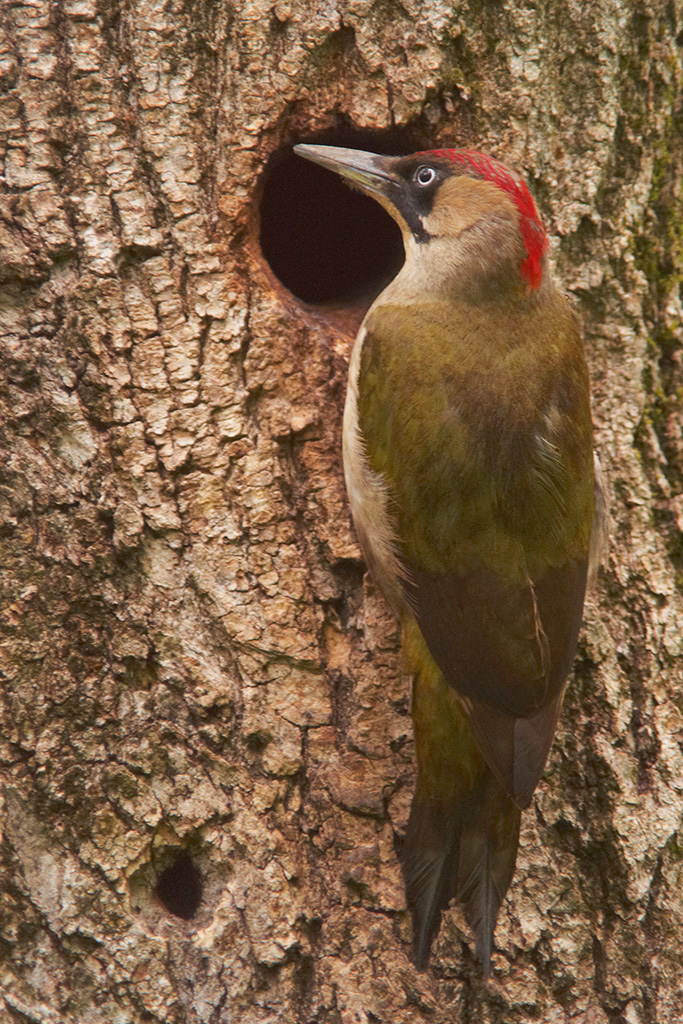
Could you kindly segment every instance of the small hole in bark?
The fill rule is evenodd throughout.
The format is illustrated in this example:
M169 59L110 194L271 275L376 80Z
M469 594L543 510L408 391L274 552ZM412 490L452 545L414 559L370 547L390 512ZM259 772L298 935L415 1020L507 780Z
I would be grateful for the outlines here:
M306 304L339 308L367 306L395 275L403 264L404 254L400 228L379 204L362 193L349 187L337 175L295 155L289 144L277 152L270 161L263 178L259 214L261 251L276 277L297 298ZM395 155L406 154L427 146L428 140L416 129L406 128L380 133L341 128L297 141L354 148Z
M168 912L187 921L194 916L201 903L203 886L200 872L186 852L182 852L171 865L162 872L157 881L155 891L160 901Z

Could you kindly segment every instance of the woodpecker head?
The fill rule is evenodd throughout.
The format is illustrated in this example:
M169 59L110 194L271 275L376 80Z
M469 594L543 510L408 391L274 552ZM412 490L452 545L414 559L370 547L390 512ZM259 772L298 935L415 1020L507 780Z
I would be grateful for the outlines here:
M315 145L296 145L295 153L341 175L351 184L376 199L401 226L406 252L406 266L399 276L424 291L465 291L470 297L494 295L501 289L527 293L540 289L546 269L547 238L536 207L525 183L518 175L496 159L472 150L434 150L401 157L390 157L357 150Z

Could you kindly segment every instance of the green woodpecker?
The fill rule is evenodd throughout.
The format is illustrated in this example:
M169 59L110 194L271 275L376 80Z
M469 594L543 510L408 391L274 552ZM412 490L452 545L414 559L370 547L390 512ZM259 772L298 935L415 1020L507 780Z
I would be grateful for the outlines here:
M495 922L514 870L522 809L528 806L548 756L581 623L596 505L588 374L575 315L548 271L546 235L530 192L518 175L493 158L470 150L437 150L396 158L328 146L298 145L295 152L339 174L380 203L401 226L406 263L373 304L362 323L351 359L343 429L344 469L353 519L367 564L401 621L405 661L414 678L413 709L418 775L404 846L403 870L413 921L416 965L425 968L443 909L453 896L462 902L485 973L489 972Z

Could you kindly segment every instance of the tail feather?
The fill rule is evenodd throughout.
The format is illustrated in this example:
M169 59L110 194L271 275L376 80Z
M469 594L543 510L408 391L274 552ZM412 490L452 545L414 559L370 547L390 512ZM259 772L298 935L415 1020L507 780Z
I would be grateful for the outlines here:
M407 901L413 913L413 940L415 964L420 971L427 967L432 942L439 929L442 909L446 907L454 894L458 852L458 825L456 817L446 814L439 803L420 793L419 788L413 799L403 853L403 870L405 879Z
M500 785L483 761L480 785L463 799L455 799L448 805L421 790L420 784L413 800L404 849L403 862L407 899L413 915L414 964L421 970L427 966L432 942L439 930L442 912L454 896L462 905L476 941L477 954L485 974L489 974L493 935L499 910L514 873L521 812Z
M520 811L485 759L461 702L423 646L420 634L404 628L404 646L414 668L413 713L418 764L418 782L411 809L402 858L407 900L413 916L414 959L419 970L427 966L432 942L439 929L441 914L453 897L459 899L476 940L479 959L488 974L496 918L514 871L520 824Z
M487 768L483 799L476 806L471 808L467 823L461 831L456 884L456 896L463 906L467 920L476 938L477 954L486 977L490 972L490 960L497 917L514 872L519 834L521 812ZM454 807L454 814L460 811Z

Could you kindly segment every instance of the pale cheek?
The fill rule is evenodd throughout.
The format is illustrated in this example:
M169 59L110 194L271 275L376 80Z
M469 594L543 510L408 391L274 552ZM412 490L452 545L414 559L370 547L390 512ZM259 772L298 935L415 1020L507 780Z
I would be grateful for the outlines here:
M423 226L429 234L438 237L456 237L473 225L480 219L480 214L461 208L450 208L442 206L435 209L423 219Z

